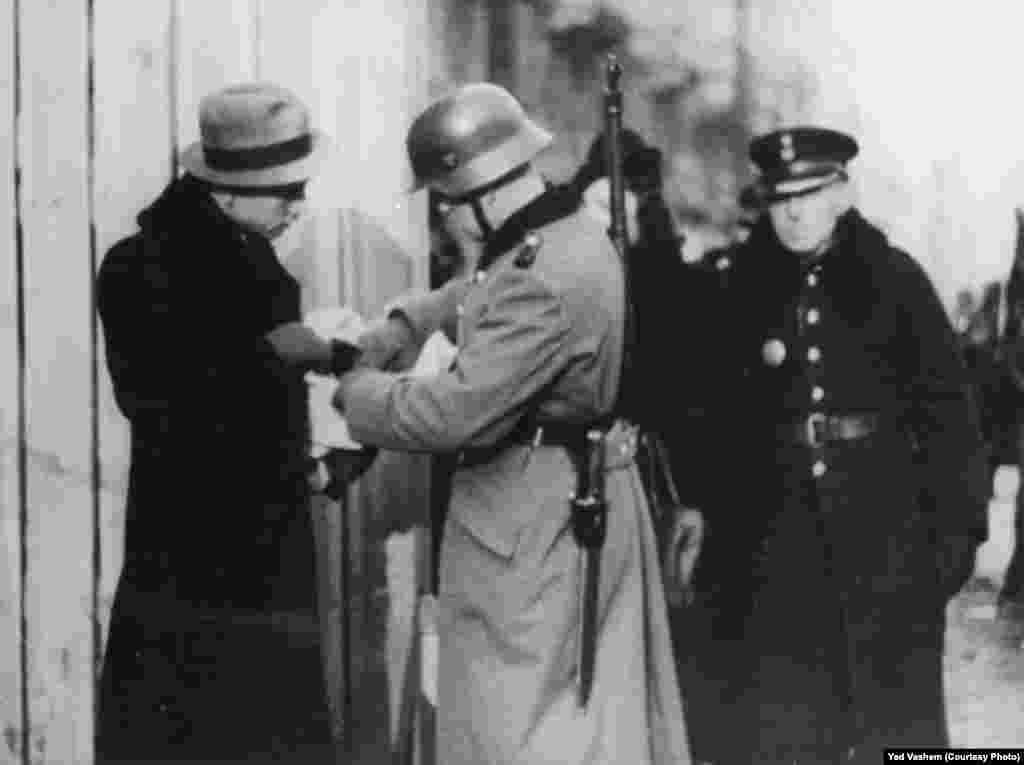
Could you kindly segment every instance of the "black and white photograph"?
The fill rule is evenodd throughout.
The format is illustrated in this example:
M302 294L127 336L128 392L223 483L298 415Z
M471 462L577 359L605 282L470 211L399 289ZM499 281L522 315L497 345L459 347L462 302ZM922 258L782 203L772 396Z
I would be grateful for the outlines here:
M0 0L0 765L875 765L892 762L1024 762L1024 101L1024 3L859 0Z

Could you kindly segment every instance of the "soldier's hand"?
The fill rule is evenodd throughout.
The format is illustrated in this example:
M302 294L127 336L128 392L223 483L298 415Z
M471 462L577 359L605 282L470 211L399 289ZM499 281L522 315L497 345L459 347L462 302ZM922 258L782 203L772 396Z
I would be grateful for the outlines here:
M416 350L413 346L413 332L407 321L398 314L372 322L359 339L359 345L362 351L361 364L377 369L389 369L396 365L401 366L403 352L409 349Z
M307 371L311 370L315 371L326 372L330 366L331 356L330 344L317 335L311 328L297 321L280 324L265 336L281 359L287 363Z

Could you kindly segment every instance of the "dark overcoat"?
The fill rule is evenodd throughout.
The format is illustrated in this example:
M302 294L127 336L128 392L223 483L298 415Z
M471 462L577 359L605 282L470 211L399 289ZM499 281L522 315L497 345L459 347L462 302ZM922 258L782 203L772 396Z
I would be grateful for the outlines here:
M126 515L125 560L114 603L100 689L97 747L101 761L191 758L211 762L322 747L330 741L317 642L299 650L295 638L270 628L272 612L305 614L314 626L315 580L314 550L309 522L307 389L301 373L286 367L263 336L277 324L300 319L299 288L264 238L244 233L220 211L194 178L187 176L172 183L138 219L140 231L115 245L104 258L97 279L97 298L116 401L131 427L131 463Z
M722 314L735 317L722 332L717 420L725 437L713 443L721 471L715 498L707 507L709 532L698 572L695 641L704 646L691 656L713 688L697 696L706 702L690 718L698 758L706 751L726 762L830 762L854 749L856 761L879 762L886 745L943 746L947 741L942 689L944 607L970 570L958 540L970 539L969 549L986 536L986 470L977 424L955 335L935 291L920 266L853 210L841 217L830 250L811 264L782 249L766 217L736 254L722 298ZM870 435L811 447L798 443L793 431L813 413L868 416L875 425Z

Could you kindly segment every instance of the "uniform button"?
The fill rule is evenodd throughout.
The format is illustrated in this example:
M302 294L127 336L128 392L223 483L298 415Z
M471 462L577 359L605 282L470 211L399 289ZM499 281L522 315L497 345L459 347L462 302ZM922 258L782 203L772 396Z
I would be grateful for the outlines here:
M464 305L460 304L456 306L456 312L457 316L462 317L465 313L465 309Z
M474 273L474 280L476 283L480 283L484 280L485 276L485 271L479 270Z
M807 275L806 281L808 285L812 287L816 286L818 282L818 278L815 273L811 273Z
M820 314L819 310L815 308L812 308L807 311L806 319L808 324L814 325L817 324L820 318Z
M813 346L808 349L807 354L807 359L812 363L817 363L821 358L821 350L817 346Z
M819 386L815 386L812 388L811 395L812 401L819 402L823 400L825 393L824 389Z
M818 461L813 464L812 469L812 473L814 477L819 477L823 476L827 469L825 463L821 461Z

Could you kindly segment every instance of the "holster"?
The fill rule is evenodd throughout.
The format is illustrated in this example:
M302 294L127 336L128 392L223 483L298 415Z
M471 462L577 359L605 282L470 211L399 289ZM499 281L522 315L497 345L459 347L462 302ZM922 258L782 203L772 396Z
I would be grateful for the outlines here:
M430 504L431 559L430 564L431 571L430 592L435 595L439 594L440 567L443 536L449 503L451 498L453 478L459 461L457 453L447 453L434 456L431 461L429 498Z
M599 550L604 542L606 531L607 505L605 497L606 479L606 430L594 428L587 431L578 444L570 450L576 474L576 488L571 500L571 520L574 536L581 548L589 550Z

